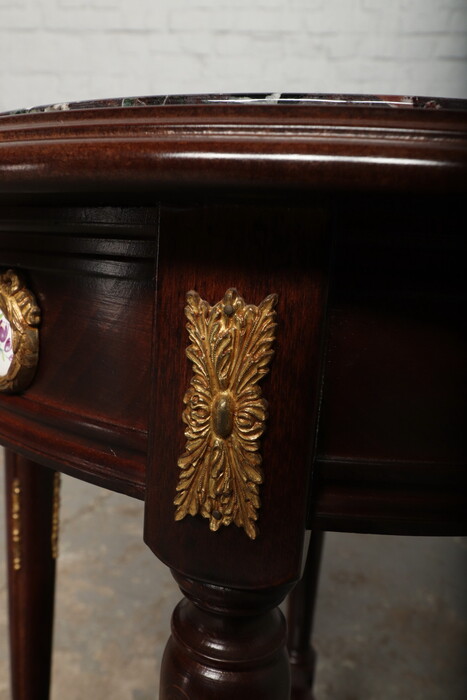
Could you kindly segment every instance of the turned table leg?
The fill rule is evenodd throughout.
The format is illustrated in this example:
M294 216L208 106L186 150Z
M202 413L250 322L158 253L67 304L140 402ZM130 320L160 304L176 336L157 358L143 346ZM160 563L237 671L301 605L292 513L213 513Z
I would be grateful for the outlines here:
M319 531L312 531L306 564L302 579L298 583L289 596L288 601L288 645L292 675L292 700L312 700L312 689L314 677L316 658L315 652L311 645L310 640L312 630L318 583L324 532Z
M185 596L175 609L172 620L172 635L167 645L162 663L160 700L290 700L290 670L286 645L286 626L284 617L277 607L287 592L288 587L258 591L236 590L202 583L174 574Z
M49 696L54 599L56 550L57 544L59 474L6 450L6 500L9 602L9 614L12 700L47 700Z
M277 607L300 576L309 506L309 491L325 352L325 327L331 245L327 213L320 206L310 209L232 201L224 206L206 204L183 207L162 206L160 210L154 325L145 503L145 542L159 559L186 578L177 579L186 598L176 609L162 668L161 700L290 700L290 666L286 644L286 623Z

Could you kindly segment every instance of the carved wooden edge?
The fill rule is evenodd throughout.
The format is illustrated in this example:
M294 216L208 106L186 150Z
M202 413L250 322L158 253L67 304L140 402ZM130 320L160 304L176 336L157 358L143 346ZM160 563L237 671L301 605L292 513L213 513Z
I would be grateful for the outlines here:
M228 289L222 301L211 306L194 291L188 292L185 312L188 320L187 329L191 343L185 352L193 365L193 375L184 398L185 407L182 418L186 426L186 451L177 462L181 470L177 487L175 520L181 520L187 515L200 514L209 520L210 529L215 532L223 525L237 524L253 540L258 534L256 523L260 506L259 486L263 481L259 440L264 431L267 414L267 405L258 383L269 370L269 365L274 352L272 346L275 338L277 294L268 295L258 306L247 304L235 289Z
M11 326L12 332L13 358L6 375L0 376L0 392L7 393L14 393L22 391L28 387L35 373L38 361L39 349L39 336L38 327L40 320L40 310L32 293L19 275L11 269L0 275L0 309Z
M221 189L244 188L249 191L276 188L304 188L325 191L335 188L351 191L364 189L427 192L466 192L466 111L427 109L364 108L360 106L268 106L210 105L148 107L125 110L71 110L67 112L17 115L0 119L2 157L0 161L1 194L21 194L29 198L32 191L54 199L59 192L93 192L99 186L109 189L109 178L115 190L141 194L142 188L147 194L161 188L198 187ZM84 154L93 156L92 173L86 165ZM130 147L133 158L122 159L121 153Z

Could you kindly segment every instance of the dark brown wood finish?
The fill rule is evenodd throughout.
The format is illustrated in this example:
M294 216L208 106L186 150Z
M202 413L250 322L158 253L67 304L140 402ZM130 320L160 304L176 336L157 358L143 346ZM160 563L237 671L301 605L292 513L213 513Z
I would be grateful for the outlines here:
M255 696L288 700L288 675L281 618L274 607L300 574L305 528L405 534L463 534L467 533L466 366L466 243L463 209L467 186L466 111L386 107L186 105L154 107L86 109L0 117L0 268L18 268L35 294L42 311L40 362L35 381L21 396L0 396L0 441L21 455L9 464L27 465L34 484L48 466L146 501L145 539L156 554L171 566L187 598L175 612L172 638L164 661L163 698L229 698L255 688ZM228 287L235 287L248 302L258 304L270 292L279 294L275 356L261 387L270 409L261 449L264 469L258 537L253 541L233 525L214 534L201 516L175 523L173 501L178 474L177 459L184 449L182 402L191 374L184 317L185 293L194 287L211 305L221 300ZM195 630L203 623L208 640L221 640L217 657ZM243 635L248 634L256 668L249 672ZM285 681L275 683L276 695L263 695L280 667ZM262 676L260 656L274 662Z
M3 412L0 428L0 437L3 443L42 463L107 487L142 498L144 493L147 428L149 362L138 358L149 358L151 344L155 240L157 232L157 209L139 208L72 208L12 207L2 209L0 225L0 261L2 266L20 268L36 296L42 312L39 365L33 385L21 396L0 396L0 407Z
M49 696L53 622L55 577L55 559L52 555L52 544L51 540L53 516L54 472L6 450L6 525L8 565L12 700L46 700ZM13 547L13 531L17 528L18 536L17 549ZM14 568L14 556L20 552L20 568ZM13 488L17 489L16 497L19 510L14 506Z
M462 178L466 162L465 113L461 111L354 107L263 106L211 105L88 110L3 117L0 124L0 174L3 192L56 193L103 193L107 196L147 192L200 188L214 190L282 191L300 188L323 190L343 189L357 191L362 188L383 191L390 187L399 192L426 190L436 193L465 190Z
M153 366L154 370L145 530L145 541L162 560L184 575L220 585L240 588L269 587L296 580L300 573L307 504L307 476L310 471L320 385L320 374L329 260L329 240L323 208L244 205L220 205L163 208L161 215ZM218 303L229 287L235 287L248 303L259 304L268 294L277 293L277 336L270 372L262 382L262 392L268 403L268 418L261 448L264 476L258 525L260 533L255 541L250 540L243 530L232 525L212 534L206 519L189 516L176 523L174 501L179 473L176 460L184 452L183 398L193 372L184 351L189 343L184 312L187 291L194 289L211 304Z
M467 405L467 282L466 271L467 247L461 199L398 196L339 198L336 214L335 268L329 307L328 345L310 524L318 523L321 528L404 534L466 534L467 452L466 427Z
M162 209L155 319L151 423L145 527L145 539L157 556L183 575L214 584L223 592L224 606L210 612L209 588L200 584L198 607L182 602L173 617L173 635L165 655L162 698L181 697L168 688L185 687L188 678L194 697L227 699L248 691L252 697L289 700L289 682L279 683L279 672L289 677L284 630L278 647L275 630L282 616L276 608L269 612L271 596L277 606L284 594L283 586L299 578L307 505L307 476L310 471L318 404L329 260L329 240L323 208L223 204L219 206L207 205ZM232 525L214 533L200 516L175 521L174 499L178 477L177 459L185 449L181 418L183 399L192 372L184 352L188 342L184 312L187 291L193 289L212 304L222 299L227 289L235 286L248 303L259 304L268 294L277 293L277 337L271 370L261 385L268 404L267 428L261 447L264 475L257 540L250 540L243 530ZM255 591L256 611L251 621L235 608L250 596L231 589L264 589ZM239 643L249 638L251 650ZM192 636L197 624L204 633ZM211 636L213 640L208 652L204 647Z
M160 700L184 700L188 697L200 700L235 700L240 696L262 700L288 700L290 696L290 672L286 644L286 626L284 617L277 607L291 586L259 591L236 590L197 582L175 574L176 579L185 597L174 611L172 622L172 635L167 645L162 662Z
M302 577L288 597L287 621L288 631L288 639L287 643L290 660L292 676L292 700L312 700L312 691L316 662L316 653L311 644L311 636L313 625L323 544L323 532L314 529L311 533L306 562Z

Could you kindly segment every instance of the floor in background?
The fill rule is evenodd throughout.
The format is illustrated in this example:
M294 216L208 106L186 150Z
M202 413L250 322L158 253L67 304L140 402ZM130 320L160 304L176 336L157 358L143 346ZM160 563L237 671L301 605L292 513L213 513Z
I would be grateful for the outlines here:
M408 538L329 534L326 541L314 637L319 656L315 700L465 700L467 693L467 540L462 538ZM61 550L59 560L52 700L155 700L160 658L169 632L170 614L180 595L166 567L159 563L142 542L143 504L64 476L62 490ZM0 700L9 698L4 536L0 541Z

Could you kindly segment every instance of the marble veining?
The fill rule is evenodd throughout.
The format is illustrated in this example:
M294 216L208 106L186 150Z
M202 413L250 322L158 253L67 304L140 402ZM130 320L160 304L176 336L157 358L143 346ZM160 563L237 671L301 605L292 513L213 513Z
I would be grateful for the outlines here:
M325 94L283 93L210 94L171 95L113 98L98 100L59 103L14 110L2 113L0 117L11 116L25 114L95 109L132 108L171 105L212 105L216 104L239 105L269 105L342 106L431 109L467 110L467 100L450 98L404 96L390 96L343 94Z

